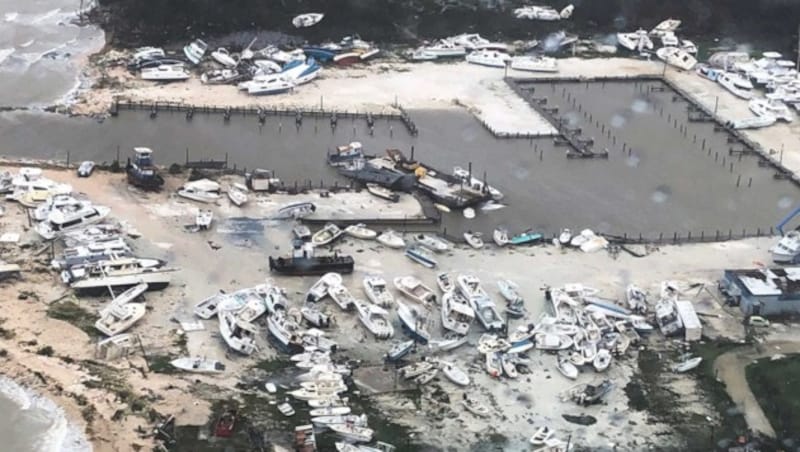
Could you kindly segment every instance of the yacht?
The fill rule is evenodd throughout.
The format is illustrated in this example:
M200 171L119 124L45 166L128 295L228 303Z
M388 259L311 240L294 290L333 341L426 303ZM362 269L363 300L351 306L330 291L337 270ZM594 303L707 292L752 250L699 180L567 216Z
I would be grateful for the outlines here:
M94 206L90 202L86 201L71 207L53 211L49 214L47 220L43 221L35 226L35 230L40 236L46 240L52 240L57 236L65 232L80 229L86 226L100 221L107 217L110 212L110 208L103 206Z
M67 208L73 208L80 205L82 201L77 199L69 194L56 194L50 196L41 204L32 210L32 216L35 221L45 221L52 211L61 210Z
M218 48L217 50L211 53L211 58L218 63L223 66L227 68L234 68L238 65L238 61L232 57L228 50L224 48Z
M794 263L800 254L800 231L795 230L789 232L784 236L780 240L777 244L770 249L771 254L774 262L780 264L785 264Z
M511 63L510 67L515 70L537 72L558 72L558 66L556 58L536 55L531 56L518 56L511 58Z
M454 291L449 291L444 294L442 298L441 314L442 318L442 326L446 329L465 336L468 332L475 315L473 310L466 299L461 294Z
M199 64L208 49L208 45L202 39L197 39L192 42L184 47L183 51L186 57L189 61L195 65Z
M616 33L617 41L619 45L631 51L640 52L653 49L654 45L646 30L640 29L635 32L627 33Z
M156 81L183 81L189 79L190 75L183 65L179 64L163 64L155 67L141 69L140 76L143 80Z
M431 45L418 48L416 52L423 52L424 55L431 56L435 59L438 58L445 58L462 57L466 55L467 51L464 46L458 45L449 40L441 40Z
M259 80L254 80L247 82L247 90L249 95L270 95L286 93L294 89L294 85L292 82L288 81L281 77L274 76Z
M676 47L662 47L656 51L657 57L668 64L683 70L689 71L697 64L697 60L692 55L681 49Z
M481 50L470 53L466 57L466 61L472 64L500 68L505 68L507 63L511 58L507 53L490 50Z
M562 19L561 13L553 8L548 6L526 6L515 9L513 12L514 16L519 19L550 21L557 21ZM570 14L571 16L571 10L569 10Z
M212 203L217 201L222 197L220 185L216 182L208 179L201 179L194 181L188 182L181 187L177 192L178 196L191 200L206 203Z
M716 79L719 84L737 97L748 100L752 98L753 94L753 84L747 79L738 74L729 72L719 72Z
M165 262L158 259L127 258L108 260L71 268L60 273L62 280L74 289L87 291L98 290L103 291L110 287L131 287L141 283L148 283L148 290L156 290L166 287L171 281L171 274L175 269L165 267Z
M752 99L748 105L749 109L758 116L774 117L779 120L783 120L787 122L792 122L793 118L793 115L789 108L782 102L776 100L762 99Z
M482 37L478 34L460 34L462 35L457 35L450 38L448 40L458 46L464 47L467 51L484 50L495 50L503 52L507 52L509 49L506 43L492 42Z

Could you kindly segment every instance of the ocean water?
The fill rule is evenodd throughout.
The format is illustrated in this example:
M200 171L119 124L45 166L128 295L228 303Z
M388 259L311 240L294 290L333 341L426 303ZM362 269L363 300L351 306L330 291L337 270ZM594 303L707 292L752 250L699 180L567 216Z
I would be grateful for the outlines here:
M0 88L0 107L43 107L67 101L81 85L79 62L91 53L103 47L104 37L103 31L94 26L79 26L74 23L78 17L79 0L0 0Z

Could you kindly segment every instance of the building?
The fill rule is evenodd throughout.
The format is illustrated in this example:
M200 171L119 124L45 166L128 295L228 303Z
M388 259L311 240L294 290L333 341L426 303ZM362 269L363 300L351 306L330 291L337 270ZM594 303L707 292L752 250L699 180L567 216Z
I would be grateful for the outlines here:
M800 267L780 267L743 270L725 270L723 278L719 283L719 288L732 304L738 305L745 315L774 316L786 314L800 314Z

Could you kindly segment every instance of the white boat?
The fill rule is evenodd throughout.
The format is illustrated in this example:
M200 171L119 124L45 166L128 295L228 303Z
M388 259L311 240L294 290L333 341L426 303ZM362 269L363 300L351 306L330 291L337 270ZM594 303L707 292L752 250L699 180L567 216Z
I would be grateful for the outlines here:
M394 230L388 229L381 234L377 237L377 241L382 244L388 247L393 248L402 248L406 246L405 241L402 236L395 232Z
M316 350L311 351L304 351L304 352L291 355L289 360L293 362L306 362L325 363L330 362L330 353L322 351Z
M455 287L453 282L448 273L442 272L437 274L437 278L436 281L437 285L442 292L442 293L446 293L452 291Z
M481 233L473 233L472 231L468 231L463 234L466 241L471 247L475 249L480 249L484 247L484 243L481 237Z
M348 414L330 415L320 415L312 417L311 421L315 426L325 427L332 424L351 424L363 427L367 427L367 419L366 415L352 415Z
M726 125L737 130L761 128L771 126L777 122L777 118L769 113L764 112L763 115L743 119L733 120L726 122Z
M208 230L213 220L213 212L208 209L198 209L195 219L195 223L196 227L200 230Z
M579 372L577 368L570 360L569 356L564 354L559 354L557 358L557 362L556 366L559 372L567 378L573 380L575 380L578 376Z
M413 245L409 245L406 249L404 254L410 259L428 268L432 269L436 267L438 263L433 257L431 253L425 247L421 246Z
M696 44L692 41L690 40L681 39L683 40L680 40L680 48L684 50L686 52L690 54L695 55L698 53L698 48Z
M654 331L655 327L646 321L643 317L633 315L629 317L631 325L637 333L642 334L648 334Z
M200 79L202 84L215 85L232 83L233 82L240 79L242 76L236 69L218 69L202 73Z
M749 80L736 73L722 71L718 73L716 80L722 86L737 97L748 100L753 97L753 85Z
M95 323L95 328L107 336L113 336L122 333L131 327L143 317L146 311L146 307L144 303L117 303L116 300L111 302L109 306L100 311L100 317Z
M280 404L276 407L282 414L288 417L294 415L295 411L291 405L287 402Z
M311 302L316 302L327 296L330 288L342 285L342 278L339 273L331 272L322 276L309 290L306 297L306 301Z
M456 384L460 386L468 386L470 382L469 377L466 372L452 363L444 361L440 362L441 370L449 380Z
M458 46L461 46L470 51L481 50L495 50L507 52L509 48L508 44L497 42L492 42L475 33L465 33L448 38L447 40Z
M382 277L375 275L367 275L363 281L363 287L368 299L373 303L379 306L386 308L392 306L394 303L394 297L388 289L386 281Z
M399 369L400 376L406 379L412 379L421 375L435 368L435 364L430 361L418 361L418 362L411 364L405 366Z
M344 231L344 232L353 237L365 240L371 240L377 238L377 232L371 229L367 228L365 224L361 223L353 225L347 226Z
M403 325L415 341L425 344L430 340L431 336L427 329L427 316L422 307L409 305L402 301L397 300L397 313Z
M262 299L268 313L274 314L280 311L286 312L288 308L289 303L284 289L268 283L256 287L254 291L257 296Z
M223 66L227 68L234 68L238 65L238 61L233 57L227 49L223 48L219 48L211 53L211 58L218 63Z
M430 354L442 353L447 352L466 344L467 336L451 332L445 333L445 335L443 339L432 340L428 342L427 349Z
M311 234L310 229L306 226L298 223L292 229L293 236L297 239L304 242L311 239Z
M599 349L596 354L592 362L594 367L597 372L602 372L608 369L611 362L611 355L609 351L605 349Z
M335 394L323 394L316 398L310 398L306 399L309 406L316 409L320 408L335 407L342 407L347 401L346 397L345 399L340 398Z
M342 310L349 310L355 306L357 300L343 284L328 287L328 294L334 301Z
M219 361L202 357L180 357L170 361L171 366L184 371L196 373L221 373L226 369L225 365Z
M551 57L536 55L530 56L518 56L512 57L510 67L515 70L534 72L558 72L558 64L556 59Z
M328 223L320 230L312 235L311 242L315 247L322 246L326 245L331 243L340 237L344 232L336 225L332 223Z
M531 445L536 446L540 446L545 445L546 442L551 439L554 433L548 426L544 426L537 429L531 437L529 441ZM553 452L557 452L554 448Z
M514 16L518 19L538 20L545 21L557 21L562 19L560 12L549 6L526 6L515 9L513 12ZM572 10L568 10L568 18L571 14Z
M220 333L227 345L233 350L246 355L250 355L256 350L255 339L257 332L257 328L253 325L239 320L233 312L223 311L218 313Z
M320 417L345 416L351 414L351 409L346 406L325 406L327 407L315 408L309 411L309 414L314 417Z
M694 357L687 360L672 367L673 372L679 373L683 373L693 369L699 366L702 361L702 357Z
M247 298L247 300L244 305L236 314L238 319L248 323L252 323L267 312L267 306L263 299L252 291Z
M316 308L312 306L306 306L301 307L300 311L303 318L310 324L316 327L321 328L326 328L331 325L332 317Z
M202 39L197 39L192 42L184 47L183 51L187 59L195 65L199 64L208 49L208 45Z
M367 427L361 427L351 424L332 424L329 426L330 430L348 440L356 442L367 442L371 441L374 434L373 430Z
M752 99L748 105L749 109L758 116L767 117L773 117L779 120L783 120L787 122L792 122L793 118L793 115L790 109L782 102L774 100L764 99Z
M656 51L657 57L668 64L683 70L689 71L697 64L697 60L692 55L680 48L676 47L662 47Z
M156 67L144 68L140 72L141 79L151 81L183 81L190 78L190 74L184 67L182 64L163 64Z
M508 377L513 379L518 378L519 374L516 367L516 356L509 354L501 354L501 361L504 374Z
M78 266L74 266L61 272L61 280L72 288L79 291L85 291L121 287L132 287L146 282L150 291L166 287L171 280L170 273L176 269L164 267L165 262L157 259L127 258L119 258L105 261L100 261Z
M475 316L473 309L470 306L468 301L459 294L454 291L448 291L443 294L441 307L442 327L447 330L452 331L458 334L466 335Z
M436 295L434 291L417 278L413 276L395 277L393 283L396 289L409 298L420 303L425 306L427 306L436 302Z
M178 196L195 201L206 203L213 203L220 199L221 197L220 185L216 182L206 179L201 179L194 181L188 182L181 187L177 192Z
M566 228L562 230L560 234L559 233L558 241L560 245L569 245L572 238L572 234L570 229Z
M502 365L501 354L497 352L490 352L485 355L485 366L488 374L493 377L499 378L503 373Z
M653 28L650 32L651 35L658 37L665 33L673 32L679 28L681 24L680 20L670 18L661 22Z
M439 372L438 368L435 367L414 378L413 380L416 385L424 385L428 383L434 379Z
M489 408L479 403L475 400L469 397L465 397L462 401L462 405L466 408L465 409L474 415L481 417L488 416L490 412Z
M247 188L243 185L238 183L234 183L229 186L227 191L227 195L230 201L238 207L240 207L248 202L248 192Z
M293 90L295 85L293 82L279 76L273 76L262 80L253 80L247 83L246 88L249 95L272 95L285 93Z
M427 59L430 57L434 57L431 59L463 57L467 54L467 50L464 46L458 45L449 40L441 40L431 45L425 46L418 49L412 57L413 60L415 54L418 58L416 59Z
M546 333L536 333L534 336L535 348L543 350L564 350L570 348L573 344L573 339L569 336L564 334L550 333Z
M79 205L68 208L52 211L48 216L46 220L39 223L34 227L35 231L45 240L51 240L64 233L77 230L82 229L89 225L100 222L108 216L111 210L110 208L103 206L95 206L87 201L83 201Z
M453 170L453 175L461 180L466 185L476 191L489 194L493 200L499 200L503 198L503 193L480 179L473 177L470 171L459 166L455 166Z
M664 336L669 336L677 334L684 327L681 319L677 312L675 302L673 298L664 298L657 303L655 307L655 317L659 328Z
M632 311L639 312L645 312L647 309L647 298L646 294L642 289L637 286L633 284L629 284L626 288L626 299L628 306Z
M512 58L506 53L493 50L481 50L470 53L466 56L466 60L468 63L490 67L501 68L505 68L508 63Z
M505 323L493 301L487 297L474 297L469 299L470 304L475 314L482 326L488 331L497 331L502 330L505 325Z
M769 250L772 256L773 261L780 264L793 263L800 254L800 231L796 230L792 230L785 235Z
M479 277L469 274L461 274L456 277L456 286L466 299L479 298L489 298L488 295L482 287Z
M415 340L409 340L407 341L394 343L387 353L386 356L387 360L395 362L401 359L407 355L413 348L415 344Z
M568 4L567 6L562 9L559 13L560 18L563 20L569 19L572 15L574 11L575 7L573 4Z
M434 235L426 234L415 234L413 237L416 243L432 251L439 253L449 250L449 246L448 242Z
M294 320L284 313L279 311L267 317L267 323L268 331L273 338L277 340L280 348L291 353L298 353L304 349L302 338L300 332L301 328Z
M659 37L662 43L662 47L680 47L680 42L674 32L663 32Z
M81 206L82 200L77 199L70 194L52 194L41 204L31 211L32 218L36 221L42 221L46 220L50 213L57 210L70 210Z
M508 230L504 228L496 228L493 232L493 240L497 246L502 247L510 243L510 238L508 234Z
M497 283L498 288L502 296L509 302L515 302L523 299L519 293L517 284L512 281L508 280L499 280Z
M380 198L393 202L399 202L399 195L391 190L377 184L371 183L367 183L366 186L368 192L373 195Z
M310 27L317 24L324 18L325 14L323 13L306 13L295 16L292 20L292 23L295 28L305 28Z
M578 234L573 236L569 243L571 246L579 248L593 238L595 234L592 230L588 229L584 229Z
M378 339L390 339L394 334L394 329L391 324L388 312L382 308L374 304L361 302L356 302L355 304L359 319L364 326Z

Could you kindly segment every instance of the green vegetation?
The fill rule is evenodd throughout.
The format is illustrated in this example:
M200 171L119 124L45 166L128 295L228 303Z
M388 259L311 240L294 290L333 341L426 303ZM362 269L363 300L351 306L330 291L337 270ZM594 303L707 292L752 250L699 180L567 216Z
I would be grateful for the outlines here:
M791 436L800 430L800 355L792 355L785 358L773 361L769 358L763 358L746 367L745 371L748 384L774 429L778 437L784 437Z
M287 360L273 359L268 360L262 360L257 363L252 367L263 370L269 373L279 372L292 367L292 362Z
M5 323L6 319L0 319L0 339L9 340L9 339L13 339L16 335L14 331L3 328L2 325Z
M101 333L93 327L99 317L94 313L80 306L76 303L72 301L65 301L63 302L57 302L53 303L48 306L47 315L52 318L68 322L80 329L91 337L99 337Z
M39 355L51 357L54 353L54 351L52 347L50 345L39 348L36 353Z
M155 373L168 374L173 374L178 373L181 371L170 364L175 357L171 355L148 355L148 366L150 370Z
M86 360L81 362L84 368L93 376L98 380L89 380L84 384L90 388L106 389L114 393L123 403L127 403L133 412L141 412L149 409L149 403L145 398L135 393L132 388L127 382L118 370L109 367L102 363L92 360Z

